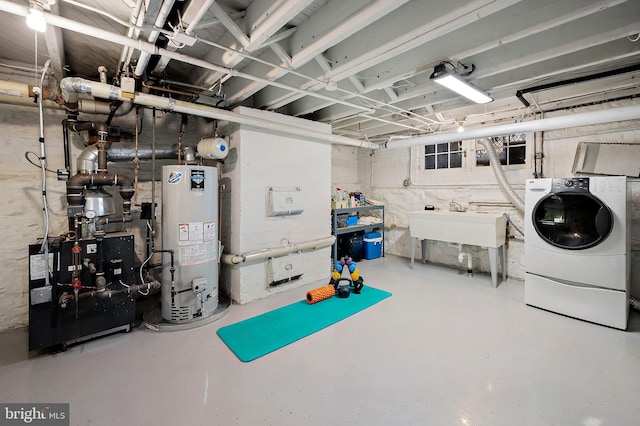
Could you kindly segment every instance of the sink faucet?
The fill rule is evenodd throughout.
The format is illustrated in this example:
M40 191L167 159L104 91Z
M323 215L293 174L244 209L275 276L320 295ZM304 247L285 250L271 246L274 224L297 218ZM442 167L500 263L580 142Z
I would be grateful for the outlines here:
M463 205L459 204L461 203L456 202L452 199L450 203L449 202L449 207L450 211L455 212L463 212L467 210L461 206Z

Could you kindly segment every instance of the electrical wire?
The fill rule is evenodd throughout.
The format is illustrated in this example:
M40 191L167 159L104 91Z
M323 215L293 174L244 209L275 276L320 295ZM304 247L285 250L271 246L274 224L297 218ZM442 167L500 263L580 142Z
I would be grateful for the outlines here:
M44 133L44 115L42 97L44 79L45 77L51 61L47 60L44 65L38 88L39 124L40 128L39 140L41 153L40 157L41 171L41 185L43 205L43 222L44 228L42 245L40 250L45 256L45 285L50 285L49 276L50 273L48 259L49 253L48 249L49 217L49 210L46 189L46 173L47 169ZM36 37L36 61L37 59L37 35ZM37 68L37 61L35 65Z
M144 277L143 279L143 274L144 266L149 262L153 255L152 251L149 255L141 265L139 270L139 274L140 278L142 284L145 284ZM141 294L145 296L149 294L149 290L147 288L147 292L143 293L139 290L137 291ZM149 227L149 223L147 220L147 224Z
M38 154L32 151L26 151L24 154L25 157L27 161L36 167L40 168L43 166L42 165L35 162L30 158L29 159L29 155L32 155L37 157L39 161L39 159ZM57 174L57 172L53 170L49 169L47 169L45 170L51 173Z

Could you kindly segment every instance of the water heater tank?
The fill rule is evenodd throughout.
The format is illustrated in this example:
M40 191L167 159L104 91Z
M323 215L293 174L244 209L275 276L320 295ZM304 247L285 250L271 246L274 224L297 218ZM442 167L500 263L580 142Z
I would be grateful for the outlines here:
M218 305L218 177L216 167L188 165L163 165L162 196L162 244L164 250L173 250L175 271L172 284L170 257L167 253L163 253L161 302L163 319L173 323L184 323L203 319L213 314Z

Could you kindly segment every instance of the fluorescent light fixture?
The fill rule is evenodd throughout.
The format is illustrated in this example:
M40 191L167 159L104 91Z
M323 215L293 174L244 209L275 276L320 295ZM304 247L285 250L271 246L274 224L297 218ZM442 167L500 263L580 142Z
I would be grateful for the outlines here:
M31 2L30 11L29 15L27 15L26 20L27 26L32 29L39 32L45 32L47 24L44 16L42 7L39 3Z
M445 64L440 64L435 67L433 74L430 77L430 79L443 86L477 103L487 103L494 100L485 92L477 88L459 76L454 72L447 71Z

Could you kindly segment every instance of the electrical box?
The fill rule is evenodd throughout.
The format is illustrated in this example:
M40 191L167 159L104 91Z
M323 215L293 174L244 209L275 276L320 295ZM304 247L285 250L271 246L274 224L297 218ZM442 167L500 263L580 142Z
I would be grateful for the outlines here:
M301 198L301 188L273 188L269 188L269 216L284 216L301 214L303 211Z
M299 279L303 274L302 269L301 254L290 254L292 255L283 256L269 259L268 270L268 286L274 286Z

